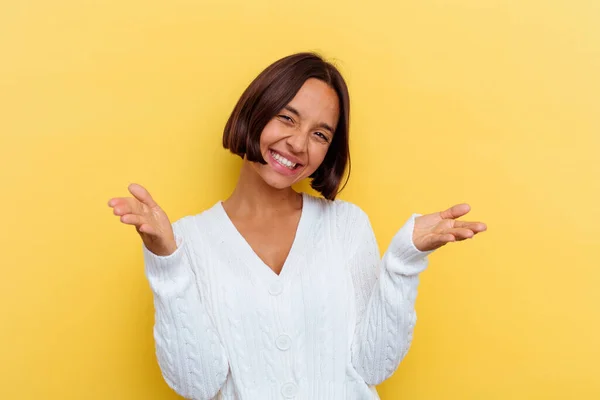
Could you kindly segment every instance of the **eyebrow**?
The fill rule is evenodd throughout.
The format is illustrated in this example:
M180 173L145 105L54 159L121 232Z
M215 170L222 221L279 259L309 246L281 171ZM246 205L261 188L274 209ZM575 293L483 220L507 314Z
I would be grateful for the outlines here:
M299 111L293 107L289 105L287 105L283 108L294 114L299 118L301 119L302 117ZM328 130L333 134L334 130L329 124L322 122L318 124L317 123L317 128L322 128Z

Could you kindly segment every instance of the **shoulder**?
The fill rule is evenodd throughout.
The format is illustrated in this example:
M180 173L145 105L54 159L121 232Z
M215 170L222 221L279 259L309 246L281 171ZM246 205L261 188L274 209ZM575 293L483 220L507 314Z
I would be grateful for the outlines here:
M174 221L172 225L174 233L184 236L202 236L202 232L209 232L215 229L215 226L218 224L219 214L218 210L219 202L210 208L196 214L188 214Z
M318 197L310 196L309 200L316 205L317 211L316 215L322 222L326 222L330 228L330 232L335 233L336 237L344 241L350 240L351 237L362 236L365 234L371 235L372 230L369 218L366 212L359 206L351 202L337 199L333 201Z
M344 200L337 199L335 200L328 200L323 198L305 194L306 198L317 206L320 216L337 220L341 222L358 219L368 219L368 217L364 210L354 203Z
M328 226L322 231L330 236L333 245L338 246L346 257L350 257L358 251L362 249L366 249L374 254L378 253L378 247L374 232L367 214L360 206L351 202L343 200L337 200L331 201L323 198L311 197L310 201L314 202L317 206L318 210L317 216L320 220L320 222Z

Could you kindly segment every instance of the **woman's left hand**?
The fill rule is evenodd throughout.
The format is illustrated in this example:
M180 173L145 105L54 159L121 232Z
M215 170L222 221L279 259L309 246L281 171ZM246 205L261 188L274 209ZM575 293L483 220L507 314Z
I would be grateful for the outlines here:
M434 250L450 242L459 241L471 238L478 233L485 231L487 228L485 224L481 222L477 222L457 221L456 219L467 214L470 210L469 204L458 204L444 211L423 215L416 218L413 233L413 242L416 248L421 251L425 251Z

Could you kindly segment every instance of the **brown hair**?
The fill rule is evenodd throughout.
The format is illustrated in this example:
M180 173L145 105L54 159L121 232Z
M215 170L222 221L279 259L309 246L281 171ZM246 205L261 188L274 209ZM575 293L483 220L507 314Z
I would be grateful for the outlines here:
M337 68L316 53L297 53L283 58L270 65L254 79L239 99L225 126L223 138L223 147L238 155L251 161L266 164L260 152L260 136L267 123L291 101L308 78L316 78L328 84L337 94L340 106L339 120L331 143L323 162L311 176L311 187L332 201L340 191L340 184L347 166L350 174L349 131L349 95L346 83Z

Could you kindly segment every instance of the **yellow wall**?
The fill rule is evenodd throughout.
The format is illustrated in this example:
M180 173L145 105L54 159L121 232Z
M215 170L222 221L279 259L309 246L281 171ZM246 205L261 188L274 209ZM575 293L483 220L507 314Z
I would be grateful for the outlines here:
M239 162L220 148L221 130L238 96L253 77L269 63L292 52L315 49L336 60L347 77L353 100L352 134L353 176L342 198L356 202L369 213L383 250L409 212L434 212L463 200L473 205L472 219L487 221L490 231L468 242L446 247L431 257L430 269L423 275L417 305L419 319L412 348L396 375L379 388L383 399L600 399L600 261L600 116L600 10L597 0L555 1L410 0L385 2L232 0L224 1L119 1L5 1L0 7L0 178L1 186L0 399L176 399L162 380L153 354L151 295L143 275L140 242L134 231L118 224L105 203L112 196L126 195L126 186L134 180L147 186L173 219L202 210L227 195L234 185Z

